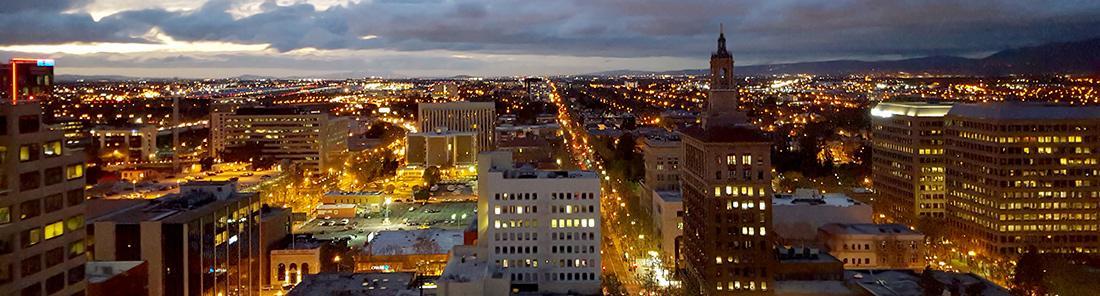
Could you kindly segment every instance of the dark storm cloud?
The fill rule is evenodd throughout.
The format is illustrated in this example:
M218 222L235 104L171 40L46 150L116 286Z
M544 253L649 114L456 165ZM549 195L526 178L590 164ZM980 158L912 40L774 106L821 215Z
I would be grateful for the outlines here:
M267 43L280 52L309 47L323 49L383 49L410 51L439 49L510 54L522 53L556 55L612 57L699 57L711 50L718 24L725 23L730 46L736 55L758 61L810 60L826 57L855 57L972 54L1041 43L1099 37L1100 1L989 1L985 0L899 1L847 0L789 1L693 1L667 0L467 1L399 0L367 1L318 11L310 4L280 6L271 1L263 4L261 13L237 19L227 12L235 3L228 0L213 0L194 11L176 12L157 9L125 11L94 21L85 14L61 13L80 6L84 1L24 1L0 11L0 28L21 28L0 33L0 44L35 44L74 41L128 41L154 27L177 40Z
M0 44L6 45L15 44L80 42L107 41L134 41L128 36L135 32L117 23L94 21L91 16L85 13L64 13L64 11L85 5L89 1L83 0L13 0L0 3Z

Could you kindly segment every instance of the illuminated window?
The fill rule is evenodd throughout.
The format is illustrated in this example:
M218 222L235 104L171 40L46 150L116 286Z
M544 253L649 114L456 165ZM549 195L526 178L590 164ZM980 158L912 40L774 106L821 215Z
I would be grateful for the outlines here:
M74 231L83 228L85 225L85 220L83 215L77 215L66 219L65 224L68 231Z
M84 177L84 164L74 164L76 165L66 166L66 180L70 180L79 178Z
M46 226L44 230L45 239L48 240L61 235L64 233L64 225L62 221L57 221Z
M750 154L746 154L742 156L742 164L748 165L752 163L752 155Z
M60 156L62 153L62 146L60 141L51 141L43 144L43 151L46 157L51 157Z

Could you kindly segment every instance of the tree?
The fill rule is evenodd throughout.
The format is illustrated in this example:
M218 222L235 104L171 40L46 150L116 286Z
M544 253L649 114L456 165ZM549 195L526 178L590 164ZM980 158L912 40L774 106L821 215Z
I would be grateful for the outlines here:
M427 188L421 188L421 189L413 191L413 196L415 200L421 202L425 202L429 200L431 193L430 195L430 190Z
M439 168L435 166L431 166L426 168L423 175L423 179L427 187L431 187L437 184L441 179L441 172Z
M617 276L609 273L602 274L601 284L602 282L603 295L614 296L624 296L628 294L624 286Z
M1046 295L1046 289L1043 282L1044 270L1045 268L1041 257L1036 247L1032 245L1028 247L1026 252L1020 256L1015 267L1014 278L1011 280L1013 285L1012 290L1015 294L1022 295Z
M927 266L921 274L919 284L923 291L923 295L928 296L938 296L942 295L945 285L939 281L934 277L933 271L930 266Z

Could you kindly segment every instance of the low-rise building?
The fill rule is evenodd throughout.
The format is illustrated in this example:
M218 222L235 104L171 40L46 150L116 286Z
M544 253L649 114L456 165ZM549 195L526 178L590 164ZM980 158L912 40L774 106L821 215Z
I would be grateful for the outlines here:
M416 296L425 295L414 274L410 273L360 273L343 272L339 273L323 273L309 275L293 289L285 295L290 296L320 296L343 295L384 296Z
M683 200L681 192L677 191L653 191L652 194L655 197L652 202L652 219L656 234L660 239L660 247L665 260L671 262L678 263L681 258L679 250L683 232Z
M148 264L144 261L92 261L85 264L85 275L87 278L87 288L86 295L91 296L126 295L140 296L144 295L148 295Z
M844 262L845 269L904 269L917 270L926 267L924 235L902 224L834 224L823 225L819 230L819 239L825 246L831 254Z
M462 230L429 229L386 231L382 231L374 234L363 248L362 255L356 256L356 271L393 272L413 272L419 275L434 276L441 274L447 263L448 253L454 246L464 244L464 235Z
M777 281L799 280L804 281L838 281L843 279L844 273L844 266L843 262L829 254L816 248L800 246L788 247L781 246L776 249L778 263L775 276Z
M656 192L667 191L680 191L680 165L682 154L682 145L677 135L664 133L650 135L643 139L641 149L644 161L644 179L641 184L643 193L638 196L643 199L640 204L645 205L654 203L657 197Z
M833 193L819 194L816 189L803 189L796 189L795 194L776 194L772 200L773 210L773 227L780 242L784 244L814 244L820 227L830 223L854 224L861 223L872 223L873 210L871 205L857 201L841 193Z
M269 263L271 267L269 275L272 286L280 286L284 287L296 285L301 282L306 275L316 274L321 271L322 262L321 253L321 246L307 246L309 247L271 250Z
M357 211L357 206L354 204L321 204L316 207L315 212L316 217L327 219L339 219L352 218L356 217Z
M443 273L436 281L437 285L437 295L442 296L509 296L511 283L500 269L489 262L486 257L479 255L481 247L464 245L455 247L449 255L448 262Z
M846 282L854 289L860 293L856 295L886 296L959 295L952 292L961 291L965 295L988 296L1006 296L1013 295L1006 289L986 280L979 276L971 273L948 272L932 270L932 276L941 286L940 291L924 291L928 289L922 284L922 274L909 270L884 270L867 273L854 271L845 271Z

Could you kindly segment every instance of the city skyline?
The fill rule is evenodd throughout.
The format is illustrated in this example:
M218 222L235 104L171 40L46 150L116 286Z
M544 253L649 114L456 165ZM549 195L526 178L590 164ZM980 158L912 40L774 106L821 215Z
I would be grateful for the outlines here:
M576 74L622 69L643 70L697 69L706 61L699 56L719 23L725 23L738 66L841 59L880 60L942 55L980 57L1000 50L1099 37L1092 28L1100 25L1100 4L1080 0L1038 4L1025 1L987 1L907 3L788 1L762 3L744 2L688 2L657 1L627 4L615 1L584 2L376 1L313 0L309 1L195 1L61 0L13 3L0 10L0 24L21 29L0 33L0 58L16 57L55 58L60 65L58 74L115 75L142 77L219 78L244 75L309 77L330 75L408 77L547 75Z
M359 0L47 0L0 7L0 36L0 57L18 49L0 70L0 295L43 296L151 295L254 296L371 295L411 296L662 295L858 296L935 295L998 296L1094 295L1099 291L1100 247L1100 38L1091 36L1100 3L1072 1L1037 4L1021 1L912 2L834 1L715 2ZM846 60L760 65L779 61L834 58L883 60ZM185 79L210 74L219 79Z

